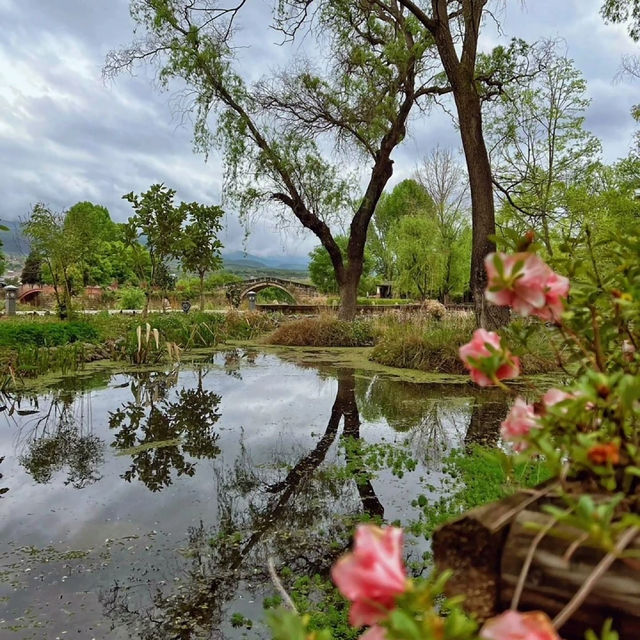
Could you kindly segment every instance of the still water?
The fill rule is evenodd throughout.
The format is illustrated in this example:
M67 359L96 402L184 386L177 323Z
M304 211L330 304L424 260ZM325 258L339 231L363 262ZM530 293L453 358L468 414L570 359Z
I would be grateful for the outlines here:
M76 638L157 640L215 638L268 638L263 624L263 599L274 594L267 572L268 559L298 575L324 572L348 545L353 523L367 516L408 523L419 515L410 502L422 494L438 497L443 455L479 436L492 442L507 406L500 402L477 404L468 388L406 382L352 369L304 365L253 350L225 351L196 366L120 375L103 374L80 382L72 380L43 394L3 399L0 411L0 553L0 636L3 640ZM420 559L428 547L423 539L408 539L408 559Z

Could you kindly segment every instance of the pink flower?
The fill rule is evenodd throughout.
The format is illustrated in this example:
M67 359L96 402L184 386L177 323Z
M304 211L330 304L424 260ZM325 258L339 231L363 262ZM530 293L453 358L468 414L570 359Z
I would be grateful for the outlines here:
M471 379L480 386L488 386L495 383L493 376L499 380L517 377L520 372L520 361L507 350L502 348L500 336L496 333L477 328L470 342L460 347L459 354L464 365L470 372ZM499 358L493 358L497 354Z
M542 399L543 404L545 408L549 408L553 406L558 403L568 399L571 399L575 397L573 394L554 388L550 388L544 395Z
M386 640L386 633L385 629L376 625L369 628L365 633L360 636L359 640Z
M516 442L515 449L521 451L527 448L526 439L531 429L539 427L536 417L533 406L528 404L521 398L517 398L512 406L508 415L501 425L501 434L504 440Z
M485 263L488 279L488 284L485 294L486 299L496 305L509 306L522 316L533 315L546 320L557 320L562 312L564 302L569 292L569 279L557 274L535 254L527 252L513 254L493 253L486 256Z
M622 350L623 358L629 362L633 361L634 356L636 349L633 343L629 339L625 339L622 344Z
M561 640L548 617L545 613L538 611L523 613L509 610L499 616L489 619L481 629L479 637L485 640Z
M402 558L402 529L394 527L381 528L371 525L359 525L356 530L353 552L345 555L336 562L332 569L332 578L339 590L352 604L349 615L349 621L352 626L373 625L385 618L394 607L396 597L405 592L407 585L407 577Z

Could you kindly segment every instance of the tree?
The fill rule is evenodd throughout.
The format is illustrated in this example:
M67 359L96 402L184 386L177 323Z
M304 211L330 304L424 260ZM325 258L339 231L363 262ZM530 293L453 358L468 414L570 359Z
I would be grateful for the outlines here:
M521 41L514 41L509 48L497 47L490 54L478 55L478 45L488 0L397 0L397 4L407 9L419 22L433 40L454 100L470 185L472 222L472 245L470 285L475 305L477 323L484 327L496 327L507 322L508 312L485 302L486 275L483 262L486 255L496 249L491 238L495 233L495 216L491 167L483 133L482 106L483 101L499 94L505 85L530 72L527 61L519 63L528 48ZM388 13L395 12L396 0L381 0L375 4L384 4Z
M31 250L25 262L21 275L21 282L24 284L38 284L42 282L42 259L38 254Z
M111 219L108 211L105 207L85 201L74 205L67 211L64 221L64 229L68 242L73 244L83 287L89 285L91 280L91 268L99 262L104 244L114 233L115 226Z
M626 24L628 28L628 32L631 38L636 42L640 40L640 3L636 0L605 0L601 8L601 14L606 22Z
M191 203L186 206L187 217L191 222L183 229L180 248L180 260L184 269L199 274L200 311L204 310L204 279L207 272L222 268L221 250L223 246L218 237L218 233L222 230L221 219L225 212L219 206L206 206L195 203Z
M59 315L62 319L67 318L71 313L71 268L77 260L78 243L73 238L69 238L65 232L65 212L55 212L41 202L34 206L29 218L22 225L24 234L30 239L32 252L40 256L49 273L54 289Z
M515 226L525 230L530 227L538 232L549 255L553 254L552 234L554 230L566 222L566 192L570 185L581 178L600 150L600 142L584 128L584 114L590 101L586 95L586 82L571 60L555 52L555 46L551 43L549 59L543 70L523 86L516 86L504 92L500 99L494 102L487 128L497 195L511 219L515 218Z
M422 300L439 294L444 276L446 258L441 251L442 241L437 221L433 215L405 216L399 222L390 240L390 244L395 255L396 265L396 277L394 281L398 290L402 293L417 297Z
M362 274L367 229L379 198L393 171L392 153L405 137L409 114L416 105L427 107L429 97L451 91L442 84L430 55L432 35L417 30L415 20L399 9L385 13L374 3L345 0L320 1L318 11L307 12L308 0L279 0L277 27L286 39L294 39L299 29L315 21L308 34L317 36L317 51L326 63L323 72L297 54L296 66L250 87L234 68L234 22L245 2L227 9L212 1L195 3L191 0L131 0L132 15L145 36L129 48L109 54L104 72L110 77L140 61L156 61L161 81L166 84L175 77L185 80L194 98L196 145L207 152L214 141L222 146L229 196L245 216L269 203L284 217L290 213L304 227L314 233L328 252L340 293L340 316L349 319L354 318L358 285ZM369 162L369 174L359 198L353 197L355 179L345 171L345 157ZM341 252L331 227L348 215L349 237L346 253ZM207 118L217 113L217 132L211 132Z
M327 293L334 294L339 292L339 284L336 280L336 275L328 251L321 245L313 249L309 254L310 260L308 268L310 277L312 281L318 288L321 293ZM373 260L368 250L366 249L363 260L362 276L360 282L359 293L364 294L368 293L367 289L369 285L367 280L373 266ZM349 243L347 236L336 236L335 240L341 251L346 255Z
M470 266L470 240L471 230L468 223L469 215L469 189L467 176L462 166L456 163L451 150L437 147L425 157L416 172L416 179L430 196L438 224L441 249L444 259L444 270L439 298L445 300L454 292L462 295L468 289Z
M403 216L423 214L433 212L434 204L429 194L420 183L412 179L406 179L395 186L391 193L383 193L375 210L369 230L368 245L375 263L375 269L377 274L387 280L393 280L395 263L394 256L389 244L394 226L398 224Z
M181 226L186 217L186 205L183 201L178 207L174 207L175 190L168 188L161 184L154 184L145 192L138 196L132 192L122 197L132 204L135 214L128 219L127 238L128 244L140 253L136 246L139 238L144 236L149 258L149 270L146 269L145 261L141 259L135 262L140 278L140 283L144 282L146 301L142 314L147 315L151 288L157 278L158 272L165 260L178 252L181 233ZM164 300L166 284L162 292Z

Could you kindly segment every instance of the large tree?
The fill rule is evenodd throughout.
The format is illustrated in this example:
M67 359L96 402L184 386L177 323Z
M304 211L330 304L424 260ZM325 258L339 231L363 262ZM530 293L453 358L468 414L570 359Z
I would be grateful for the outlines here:
M416 20L398 6L389 13L374 2L320 1L316 11L308 11L310 2L278 1L278 27L286 38L295 38L299 27L317 38L314 44L323 66L303 58L298 49L295 66L251 86L241 75L235 60L235 21L245 2L226 8L214 0L132 0L131 11L143 36L130 47L109 55L105 70L111 76L141 61L156 61L161 80L167 83L177 77L187 82L189 94L194 97L196 144L206 152L214 141L222 146L226 170L226 193L245 215L271 204L284 219L291 215L320 240L330 257L340 292L340 313L343 318L353 318L368 226L379 198L393 171L392 151L404 140L409 117L416 104L426 108L429 96L447 92L430 57L433 38L418 28ZM339 249L333 230L346 217L350 232L346 255ZM209 115L217 114L217 131L211 131ZM353 184L363 184L359 193L354 192ZM349 166L362 170L350 176Z
M495 234L495 215L491 167L484 137L482 111L483 99L500 94L504 85L516 78L531 72L527 65L521 66L517 61L526 48L520 42L513 42L510 48L497 47L491 54L479 55L478 48L484 18L488 15L488 0L379 0L376 4L384 4L390 14L397 4L407 9L433 38L443 70L454 98L459 128L469 177L472 218L472 247L470 284L475 303L477 323L487 327L498 326L506 321L508 313L504 307L496 307L485 302L484 295L487 281L483 262L486 255L496 249L491 237Z

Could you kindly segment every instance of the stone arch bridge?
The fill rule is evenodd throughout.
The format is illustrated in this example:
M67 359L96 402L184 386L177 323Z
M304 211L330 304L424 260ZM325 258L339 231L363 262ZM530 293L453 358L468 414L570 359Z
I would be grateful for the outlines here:
M296 304L301 297L315 297L320 294L315 286L296 281L273 277L257 277L225 285L227 297L237 306L246 295L252 291L257 293L264 289L272 287L280 289L288 293L293 299Z

